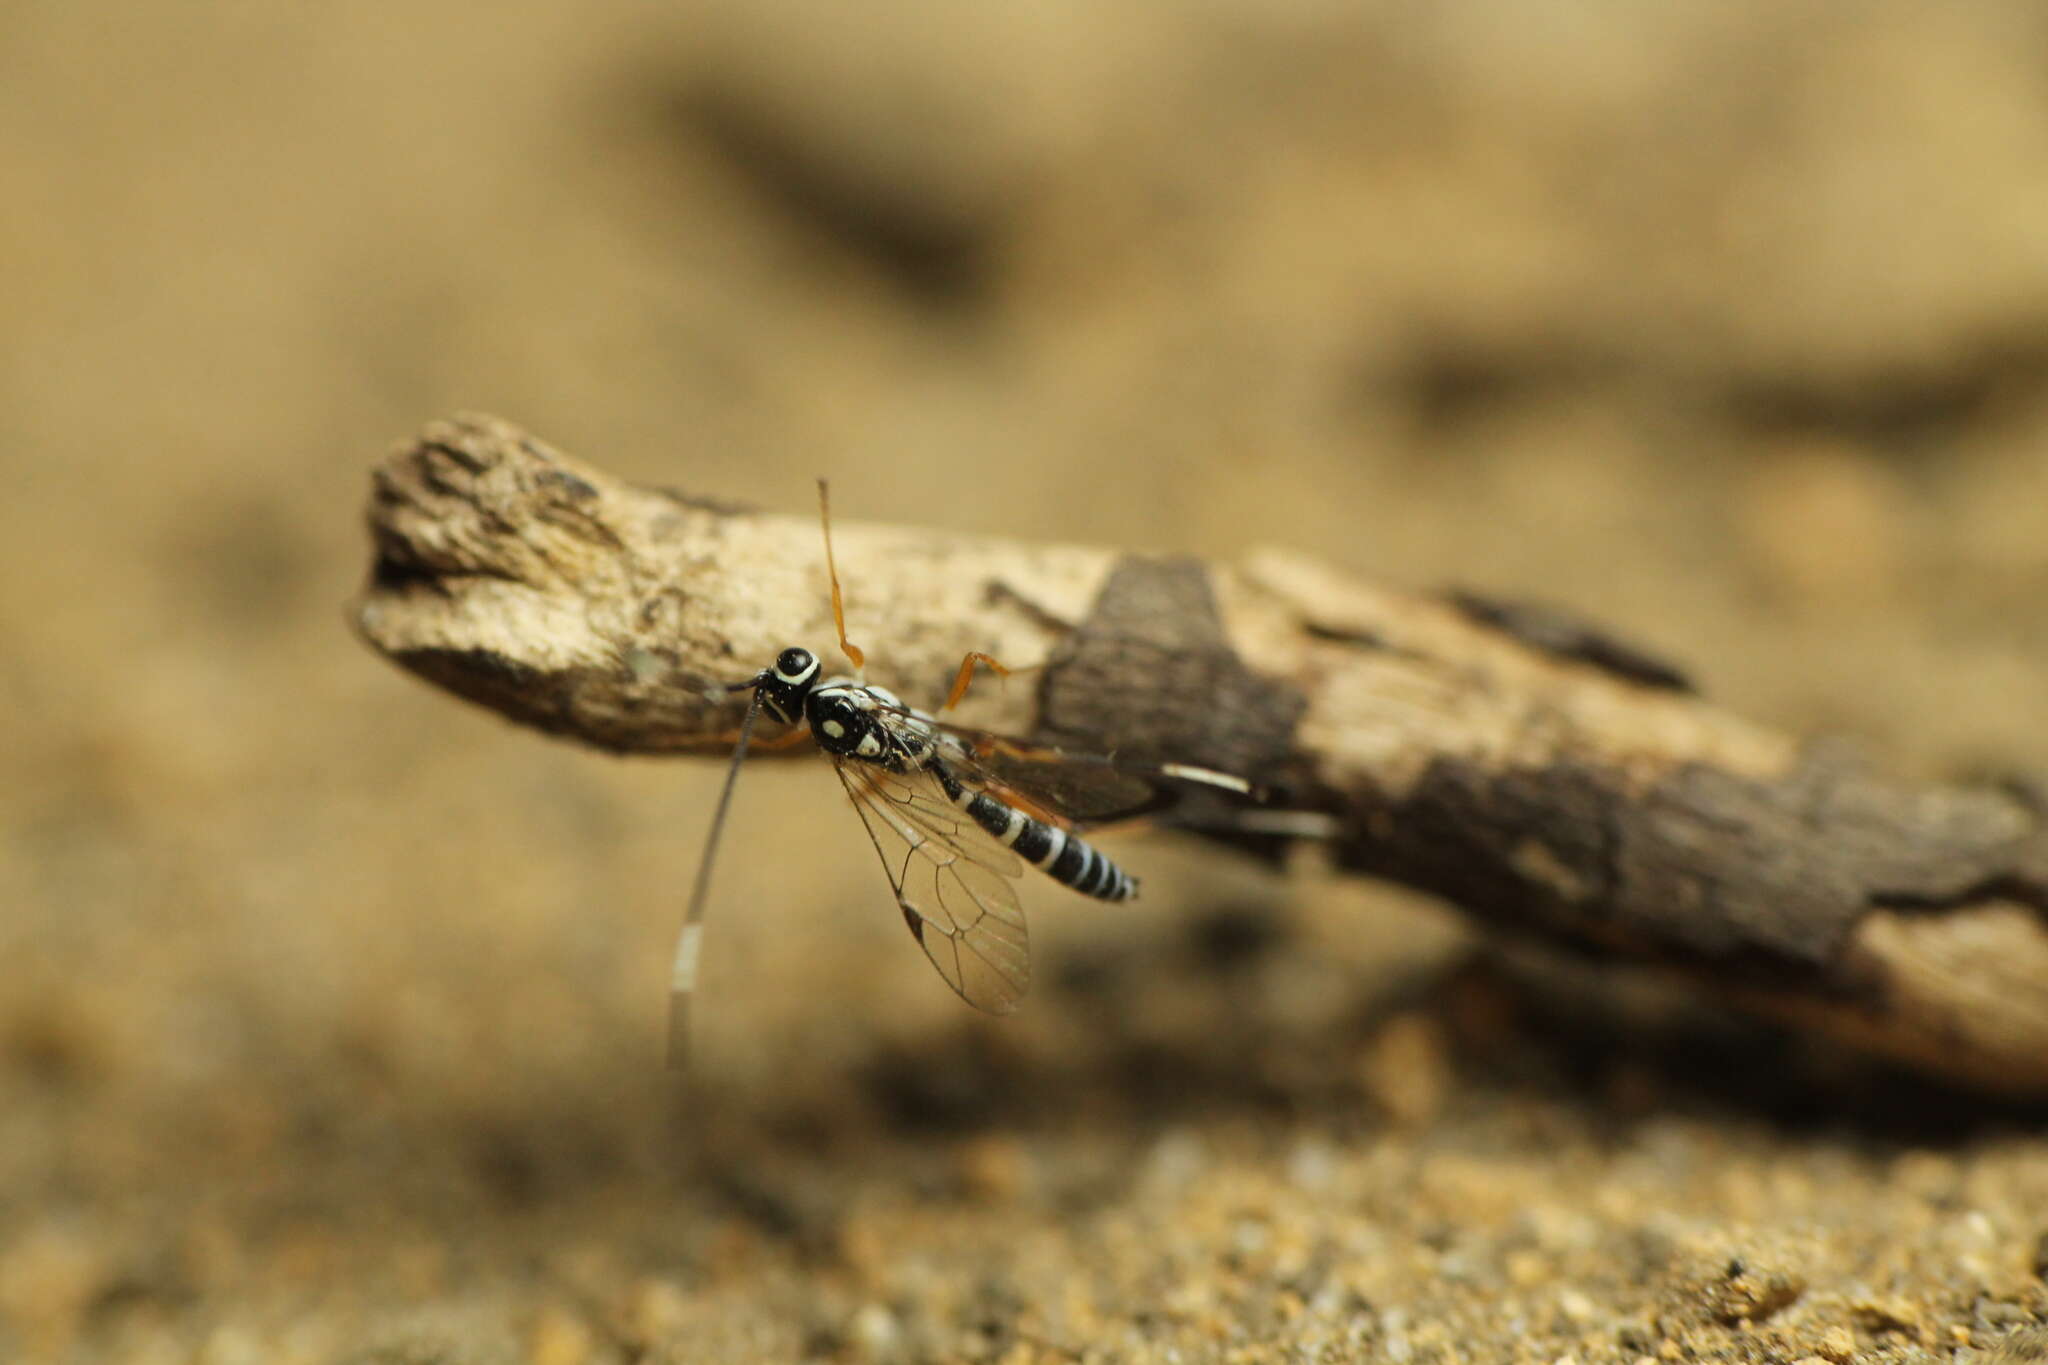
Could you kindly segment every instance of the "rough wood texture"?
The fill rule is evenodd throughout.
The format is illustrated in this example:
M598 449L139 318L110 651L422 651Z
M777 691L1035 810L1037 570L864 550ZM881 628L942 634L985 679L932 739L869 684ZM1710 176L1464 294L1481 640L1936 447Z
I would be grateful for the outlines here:
M2039 803L2022 791L1911 786L1711 708L1665 666L1553 611L1389 592L1277 551L1230 566L1140 559L1097 548L1019 544L844 522L834 529L857 642L870 648L870 678L932 705L967 649L1046 666L1034 685L978 683L964 720L1088 748L1219 764L1273 787L1289 805L1334 816L1340 864L1437 892L1488 923L1592 952L1678 968L1746 1007L1887 1053L1951 1079L2011 1093L2048 1093L2048 844ZM618 482L493 418L438 422L377 469L370 518L377 558L356 615L364 639L407 669L523 723L617 752L717 752L738 718L738 702L712 689L748 676L787 643L827 648L833 638L814 516L762 514Z

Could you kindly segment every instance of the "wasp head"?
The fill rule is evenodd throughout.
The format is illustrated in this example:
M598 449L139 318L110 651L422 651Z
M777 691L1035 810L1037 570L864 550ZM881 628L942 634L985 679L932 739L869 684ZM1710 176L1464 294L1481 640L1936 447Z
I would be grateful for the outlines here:
M802 717L806 699L819 679L820 661L811 651L800 647L789 647L780 652L771 667L760 674L755 684L759 689L763 706L774 719L786 723L794 723Z

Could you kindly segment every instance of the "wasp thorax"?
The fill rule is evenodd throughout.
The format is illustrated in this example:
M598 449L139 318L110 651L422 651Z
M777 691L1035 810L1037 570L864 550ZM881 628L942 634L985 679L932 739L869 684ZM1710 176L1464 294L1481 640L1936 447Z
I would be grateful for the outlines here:
M812 696L808 708L808 721L820 747L833 754L871 758L880 754L885 746L879 725L867 710L835 690L828 690L825 694Z

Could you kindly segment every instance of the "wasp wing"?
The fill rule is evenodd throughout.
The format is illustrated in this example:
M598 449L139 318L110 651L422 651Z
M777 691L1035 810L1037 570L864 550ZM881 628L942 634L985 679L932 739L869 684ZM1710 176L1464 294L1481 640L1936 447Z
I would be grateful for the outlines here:
M948 800L936 778L920 768L903 774L860 762L835 758L835 768L878 852L908 927L944 981L969 1004L994 1015L1012 1012L1027 991L1030 977L1028 927L1012 881L1022 874L1022 860L993 839Z
M1016 803L1059 823L1085 828L1168 812L1195 791L1212 790L1257 802L1265 795L1237 776L1192 765L1129 760L1107 755L1079 753L951 723L906 708L884 707L910 726L936 733L944 739L948 763L977 786L994 788L997 794L1021 797Z
M1165 813L1179 804L1185 792L1158 765L1126 762L1104 756L1072 754L1052 748L1007 744L971 754L967 770L985 784L1016 792L1034 804L1052 811L1070 825L1088 827Z

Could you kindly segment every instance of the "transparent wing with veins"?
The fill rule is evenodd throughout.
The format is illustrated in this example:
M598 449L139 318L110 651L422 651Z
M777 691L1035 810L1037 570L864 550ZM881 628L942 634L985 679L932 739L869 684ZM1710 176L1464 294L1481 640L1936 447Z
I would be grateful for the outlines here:
M994 1015L1012 1012L1027 991L1030 977L1028 928L1013 884L1024 868L1016 854L989 836L949 800L936 778L924 770L897 773L859 762L834 759L836 769L879 854L909 929L944 980L969 1004Z
M969 782L1057 824L1082 829L1156 815L1170 815L1190 793L1208 789L1248 803L1262 801L1266 795L1242 777L1188 764L1121 759L1105 755L1079 753L960 725L898 707L881 707L895 722L950 740L949 764Z

